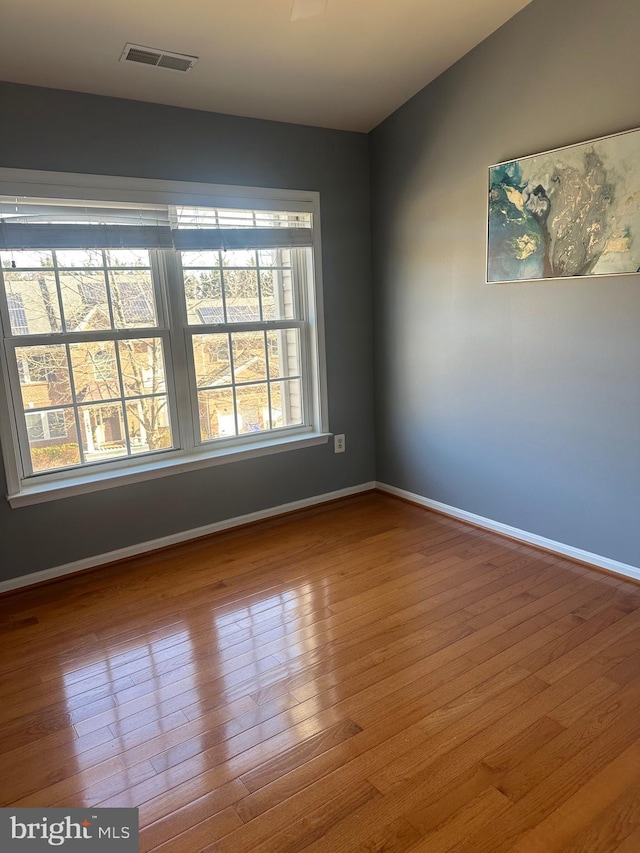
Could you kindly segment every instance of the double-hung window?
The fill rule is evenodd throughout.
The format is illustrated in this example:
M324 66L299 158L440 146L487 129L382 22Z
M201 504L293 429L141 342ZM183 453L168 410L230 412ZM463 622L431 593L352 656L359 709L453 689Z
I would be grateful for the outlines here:
M8 415L2 421L2 444L13 506L203 465L327 441L322 339L318 199L316 194L79 176L31 177L5 170L0 177L0 305L4 348L3 379Z

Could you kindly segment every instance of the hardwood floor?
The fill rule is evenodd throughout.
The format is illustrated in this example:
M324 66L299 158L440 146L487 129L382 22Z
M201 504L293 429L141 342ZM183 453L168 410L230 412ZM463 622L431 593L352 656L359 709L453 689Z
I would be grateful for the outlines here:
M8 595L0 600L0 801L18 806L136 806L140 808L141 850L183 853L375 853L428 852L517 853L637 853L640 849L640 587L381 495L372 493Z

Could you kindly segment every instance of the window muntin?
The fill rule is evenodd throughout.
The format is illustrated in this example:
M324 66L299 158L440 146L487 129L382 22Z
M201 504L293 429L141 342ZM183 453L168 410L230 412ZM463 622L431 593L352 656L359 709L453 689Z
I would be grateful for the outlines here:
M0 263L6 292L27 291L32 302L25 310L28 333L25 337L22 319L7 323L8 305L3 312L7 351L13 352L10 381L19 389L20 407L18 431L22 449L22 478L91 465L99 472L111 463L162 450L179 456L199 448L212 452L216 441L242 445L259 435L311 432L320 425L315 337L305 306L313 302L308 275L313 265L309 237L312 218L310 213L181 207L169 210L164 224L178 222L173 249L91 248L36 246L0 251ZM85 229L82 210L97 203L79 203L74 216L50 216L55 203L46 199L45 217L88 232L109 234L99 222ZM132 365L126 349L152 340L161 354L153 366ZM196 376L194 340L214 354L213 361ZM111 224L128 226L131 215L124 204L115 216L105 215L106 205L96 216ZM65 448L43 461L41 433L52 448L54 437ZM208 228L213 217L225 231L225 240L211 239ZM153 206L143 224L155 227L165 214ZM191 346L183 369L179 352L182 333ZM183 284L183 310L178 312L171 290ZM277 242L291 240L297 248L268 245L279 228ZM162 428L166 437L161 443L152 436ZM54 405L53 429L46 430ZM175 390L175 375L180 375L180 387ZM183 402L191 400L189 413ZM156 238L165 247L167 238ZM29 312L35 329L29 328Z

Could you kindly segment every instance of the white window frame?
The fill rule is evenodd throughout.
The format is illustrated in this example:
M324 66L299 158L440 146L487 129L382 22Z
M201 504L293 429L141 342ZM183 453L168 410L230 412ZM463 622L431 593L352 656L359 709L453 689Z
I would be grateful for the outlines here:
M140 330L142 336L167 336L173 370L166 366L167 391L176 413L171 421L176 448L140 458L132 457L26 477L20 449L27 447L25 420L17 416L10 389L19 387L18 365L3 352L0 386L0 404L0 436L8 486L7 496L12 508L215 465L326 443L329 438L324 335L320 233L320 201L318 192L273 189L107 176L8 169L0 169L0 195L71 199L207 207L298 211L311 213L313 217L313 243L304 292L306 333L302 341L302 366L306 421L303 426L260 433L252 433L200 444L195 434L199 424L194 420L192 390L190 386L189 359L193 357L187 342L190 332L186 320L186 307L183 293L174 287L157 293L158 328ZM162 271L170 281L181 281L177 256L151 250L152 263L174 265L174 269ZM112 329L109 333L91 332L85 339L118 339L119 332ZM233 330L243 331L243 324L236 323ZM185 419L184 411L192 412L190 419ZM43 335L44 343L54 339Z

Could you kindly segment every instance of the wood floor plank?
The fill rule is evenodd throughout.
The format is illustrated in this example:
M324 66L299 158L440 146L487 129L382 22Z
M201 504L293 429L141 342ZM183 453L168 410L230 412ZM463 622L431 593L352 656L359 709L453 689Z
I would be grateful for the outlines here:
M180 853L199 853L217 839L229 834L243 824L234 809L230 807L206 818L156 847L152 848L148 847L145 834L142 834L141 853L145 853L152 849L158 853L172 853L176 850L180 850Z
M403 818L399 818L383 828L378 832L368 838L354 849L354 853L403 853L413 847L421 837L419 832L407 821Z
M404 814L413 804L428 803L439 797L444 787L453 779L456 785L462 785L465 776L487 753L524 729L570 695L577 685L581 686L593 679L593 669L577 670L567 681L550 687L487 728L481 729L468 741L459 743L454 733L449 739L449 748L434 761L425 760L425 767L418 776L409 778L409 787L400 787L392 794L389 812L370 816L371 829L381 828L400 814ZM291 814L303 813L320 799L353 783L355 779L371 776L371 772L386 766L398 748L392 739L350 761L351 756L339 758L336 766L319 766L323 758L328 759L329 755L323 756L241 801L237 807L245 819L251 820L252 840L259 841L264 831L262 816L269 809L269 823L273 824L276 814L285 825ZM235 849L222 839L219 850L230 853ZM366 729L353 743L367 735ZM402 734L397 739L402 744ZM329 775L321 775L328 769ZM247 811L241 809L246 803ZM280 801L280 806L272 807Z
M578 691L565 702L549 712L548 716L566 728L575 723L595 707L610 697L619 690L620 686L609 677L610 673L595 680L590 684Z
M275 833L253 849L255 853L298 853L317 840L322 838L328 829L344 817L353 813L367 803L374 802L381 797L380 792L367 781L363 781L323 804L312 812L292 823L284 829ZM241 829L232 839L233 843L238 845L238 849L247 849L243 841Z
M638 677L640 670L638 659L638 654L633 654L621 662L612 669L609 674L609 678L621 686L626 684Z
M368 729L347 744L354 747L362 743L362 752L335 756L328 753L251 795L239 803L237 808L245 820L253 820L259 836L259 822L254 819L275 805L282 804L280 811L283 819L294 809L306 810L313 801L332 790L352 784L354 779L362 778L387 765L404 745L408 735L400 724L398 738L391 737L381 743L374 738L375 728ZM517 711L476 734L467 744L459 745L454 737L450 739L454 752L450 753L440 775L435 767L434 778L440 782L433 790L439 795L450 777L461 784L458 774L462 774L482 758L490 749L515 736L581 687L592 682L594 673L600 669L593 666L575 671L570 678L549 688Z
M529 832L512 848L513 853L536 853L540 850L549 850L570 848L579 851L596 849L595 839L598 834L606 839L610 849L616 841L622 841L635 827L629 823L627 832L617 837L608 831L600 832L598 826L606 825L610 816L606 814L611 806L613 814L621 812L616 801L628 795L640 805L640 781L637 776L640 763L640 743L635 742L591 778L583 786Z
M172 841L195 826L227 809L244 796L247 792L240 780L234 780L226 785L193 800L182 806L177 806L173 800L167 803L167 812L151 823L147 820L141 823L141 850L150 850ZM243 821L236 822L236 826L241 826Z
M563 766L591 744L597 743L605 732L615 726L616 722L623 719L637 707L640 700L640 685L632 689L622 688L601 702L591 711L564 730L560 735L513 771L505 775L500 782L500 790L508 796L513 802L517 802L556 770Z
M250 802L248 811L242 808L245 801L239 802L237 809L242 816L250 820L251 833L246 836L255 844L273 827L276 819L286 826L291 814L302 814L314 807L326 796L335 795L364 777L374 779L372 773L386 765L397 752L412 736L417 738L413 746L431 749L436 747L435 739L431 739L416 724L374 748L364 751L349 761L350 756L342 756L333 770L323 778L317 779L324 769L321 765L322 756L304 767L301 779L293 781L298 784L296 793L289 777L297 775L295 771L274 783L277 791L269 790L270 785L247 798ZM502 715L519 702L525 704L534 692L540 692L540 686L531 681L529 685L519 684L504 693L494 705L493 713L500 717L499 705L502 709ZM396 810L375 812L367 818L371 832L380 830L404 813L409 806L403 790L403 797L396 800ZM438 755L446 767L447 778L452 766L449 762L447 752L456 746L460 748L460 737L455 725L442 733ZM287 797L281 801L281 805L274 808L275 794L288 785ZM495 731L496 738L503 737L510 727L502 723ZM434 792L442 790L443 779L434 774ZM229 853L235 848L223 839L220 843L220 850ZM353 738L354 744L359 738L366 744L367 731ZM357 838L360 830L356 825L354 833ZM482 754L481 750L475 758L476 763ZM434 755L433 765L439 759ZM433 776L428 775L430 785Z
M631 834L627 836L625 840L613 848L610 845L608 849L615 853L636 853L640 848L640 828L639 828L631 832ZM609 844L610 839L606 838L606 843Z
M313 736L283 752L240 777L241 781L250 792L256 790L284 774L328 750L347 739L362 731L359 725L348 719L327 730L323 731Z
M291 697L284 696L277 702L258 708L247 698L214 711L194 722L189 722L182 713L174 722L173 716L161 718L162 732L153 724L138 728L125 737L112 733L110 738L99 741L91 734L72 742L69 749L58 750L56 763L48 763L44 766L32 761L25 763L23 750L13 757L13 762L2 762L7 775L0 780L0 798L7 798L12 791L16 797L24 797L36 791L54 793L51 785L80 773L85 781L91 771L97 773L101 764L106 772L110 767L133 767L141 761L150 761L156 772L174 765L206 748L210 748L265 722L297 704ZM114 764L114 758L120 756L119 764Z
M471 832L483 827L494 820L511 806L509 800L494 788L490 787L484 791L428 833L422 841L414 846L415 853L445 853L455 846Z
M130 806L139 808L143 853L401 853L412 851L472 853L638 852L640 841L640 586L375 492L213 536L0 597L0 758L0 803L27 806Z
M506 853L534 826L539 823L580 788L603 767L639 738L640 730L640 720L636 708L622 715L617 726L610 728L587 746L543 778L492 824L482 835L476 833L468 837L457 853Z

